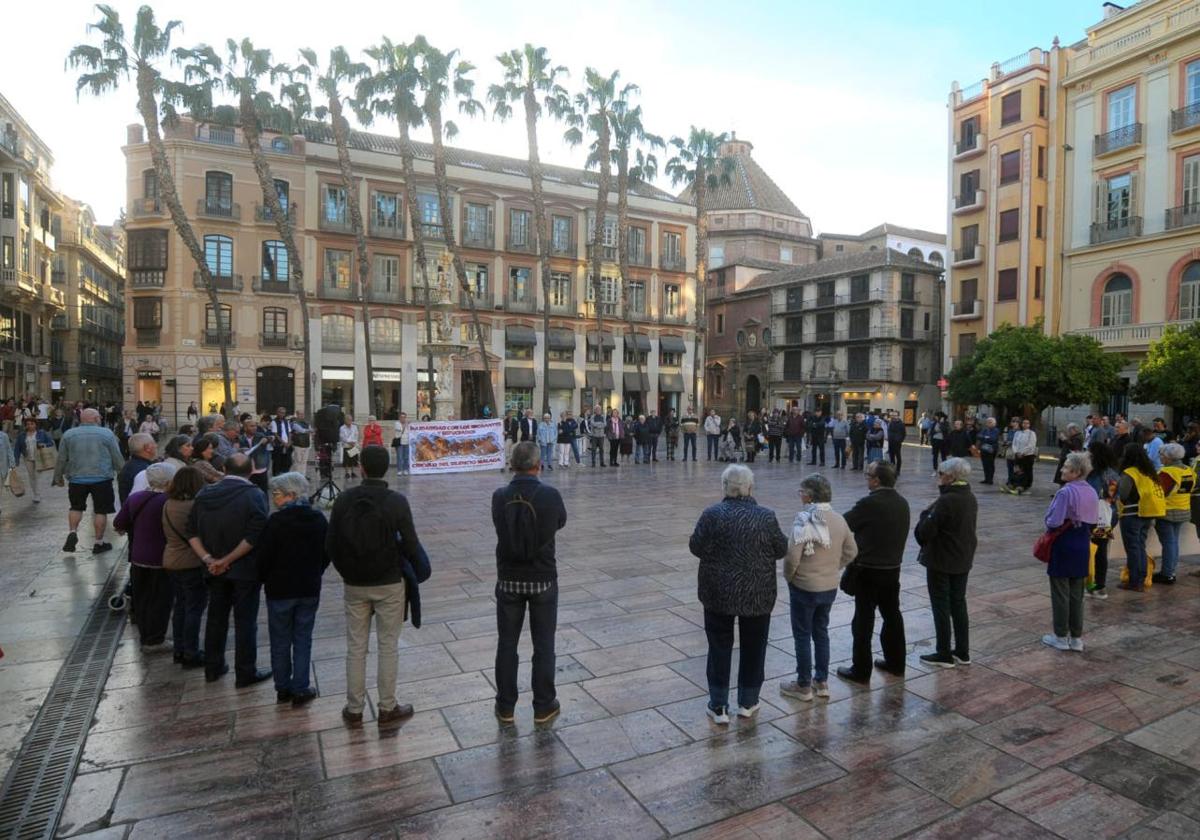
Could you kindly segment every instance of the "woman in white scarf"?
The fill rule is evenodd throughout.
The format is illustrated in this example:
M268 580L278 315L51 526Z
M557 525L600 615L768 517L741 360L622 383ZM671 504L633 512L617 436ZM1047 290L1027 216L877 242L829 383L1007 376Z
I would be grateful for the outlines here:
M824 475L814 474L801 481L800 494L803 505L793 522L788 553L785 560L784 576L788 584L797 667L797 678L780 684L781 694L809 702L814 697L828 697L829 638L828 627L830 611L836 596L841 571L854 560L858 550L853 535L842 516L831 508L831 487Z

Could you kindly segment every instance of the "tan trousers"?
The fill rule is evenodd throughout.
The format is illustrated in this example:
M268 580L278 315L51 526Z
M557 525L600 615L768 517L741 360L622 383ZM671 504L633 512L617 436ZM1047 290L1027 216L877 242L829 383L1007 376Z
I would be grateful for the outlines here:
M388 711L396 707L396 687L398 667L398 642L405 615L405 584L401 583L363 587L346 585L344 595L347 641L347 712L362 713L366 697L366 661L372 616L374 615L378 645L378 664L377 685L379 710Z
M27 471L29 485L27 489L34 501L40 501L40 495L38 483L38 473L36 460L24 456L22 459Z

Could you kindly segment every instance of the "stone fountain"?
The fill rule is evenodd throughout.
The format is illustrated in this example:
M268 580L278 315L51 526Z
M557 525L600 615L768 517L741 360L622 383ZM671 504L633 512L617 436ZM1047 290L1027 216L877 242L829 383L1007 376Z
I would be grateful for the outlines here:
M436 374L434 402L436 420L444 420L456 417L456 405L453 356L465 354L467 346L458 341L458 332L452 312L456 307L450 255L444 251L437 262L436 281L430 284L429 291L433 320L434 342L427 343L419 341L418 352L423 360L432 349ZM418 315L418 336L422 340L425 335L423 315Z

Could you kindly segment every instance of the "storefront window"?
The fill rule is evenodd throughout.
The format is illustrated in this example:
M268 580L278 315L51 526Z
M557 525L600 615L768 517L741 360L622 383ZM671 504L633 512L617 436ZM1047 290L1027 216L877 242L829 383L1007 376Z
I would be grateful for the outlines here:
M340 406L345 413L352 414L354 410L353 399L353 385L354 373L352 368L330 368L322 368L321 395L321 407L333 404Z
M376 368L374 372L373 399L374 415L381 420L395 420L399 417L401 394L401 379L399 370L384 370Z
M221 371L204 371L200 372L201 397L201 405L209 414L220 413L225 401L224 379ZM230 385L230 392L237 400L237 386L236 379L231 376Z
M506 412L510 410L522 412L527 408L531 408L533 401L533 390L529 388L507 388L505 391L505 402L504 407Z

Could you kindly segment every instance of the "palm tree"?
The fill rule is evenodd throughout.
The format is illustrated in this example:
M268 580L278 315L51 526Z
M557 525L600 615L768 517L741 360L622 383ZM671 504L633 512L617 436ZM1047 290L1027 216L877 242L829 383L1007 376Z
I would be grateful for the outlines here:
M376 73L360 80L356 88L357 113L361 124L370 125L375 116L396 119L399 129L399 146L404 182L404 201L408 208L409 222L414 243L415 260L423 292L425 328L426 361L431 391L429 403L430 418L436 419L436 402L432 389L436 386L433 380L434 360L432 346L434 340L432 310L424 229L417 200L415 166L415 154L410 131L424 124L424 115L416 98L417 76L414 50L404 43L394 43L385 35L379 45L366 49L366 54L377 63Z
M549 235L536 123L544 108L553 118L562 119L571 109L566 90L557 81L558 77L568 75L564 66L552 66L546 49L526 43L523 50L513 49L496 57L504 71L504 83L491 85L487 97L493 104L495 117L506 121L512 114L512 104L519 101L523 104L527 137L530 181L532 186L535 214L535 242L543 300L543 340L548 342L550 297ZM549 413L549 352L543 352L543 414Z
M594 222L591 234L590 270L596 316L599 351L600 379L603 380L604 365L603 328L603 309L601 275L601 253L611 179L611 133L610 112L616 99L626 98L636 87L628 84L618 94L617 85L619 70L606 77L589 66L585 73L585 86L583 91L576 94L573 107L566 117L569 127L563 138L573 146L583 142L585 131L595 137L591 155L599 169ZM593 405L597 404L597 388L593 388Z
M631 87L613 105L610 114L611 131L613 143L612 157L617 166L617 184L618 202L617 235L618 261L621 279L622 308L625 315L627 332L634 337L634 355L637 374L644 402L647 393L640 352L637 345L632 309L629 304L629 248L628 196L631 186L651 181L657 176L657 160L652 151L635 148L640 143L646 143L649 149L662 148L664 144L661 138L644 130L641 105L631 106L630 97L636 89ZM631 166L631 151L635 156ZM643 285L643 301L646 291Z
M317 87L327 103L312 109L318 119L330 116L335 143L342 186L345 191L352 231L356 241L356 253L359 281L357 286L364 331L364 344L369 413L379 413L374 403L374 378L370 336L369 300L370 294L370 267L368 259L366 236L359 199L359 192L353 173L349 150L350 126L344 114L346 106L354 108L355 104L351 97L342 91L342 85L350 85L370 72L366 64L351 61L349 54L343 46L337 46L330 50L327 64L321 69L315 51L309 48L300 49L302 65L298 70L302 76L315 78Z
M422 94L421 107L432 134L434 157L434 170L443 238L462 292L468 302L485 376L485 406L491 407L493 417L497 416L494 392L484 338L474 297L469 285L464 264L456 244L454 231L443 138L452 139L457 135L457 125L444 117L442 108L454 102L461 113L473 116L482 110L482 104L473 98L474 81L468 77L475 67L467 61L457 60L458 49L445 53L434 47L419 34L412 45L417 54L418 81Z
M142 6L138 11L132 39L128 39L126 31L117 11L106 5L98 5L99 20L87 26L87 32L100 34L101 45L81 44L71 50L66 61L68 67L85 69L76 82L77 96L85 90L96 97L117 89L132 74L137 92L137 107L148 140L160 197L166 206L174 227L197 266L215 318L218 347L223 378L226 411L233 411L233 396L228 355L228 327L221 315L222 311L212 273L203 247L197 238L181 203L160 128L160 108L162 126L172 127L178 124L177 106L203 111L211 108L211 83L193 84L166 79L158 65L170 52L171 33L182 24L174 19L160 28L150 7Z
M718 134L691 126L687 140L677 136L670 141L676 152L666 163L665 170L674 185L685 184L691 187L696 213L696 262L695 313L696 325L693 364L693 398L695 411L703 413L699 388L700 368L700 351L706 324L704 311L708 241L708 221L704 210L708 191L730 183L734 162L732 158L721 154L721 147L728 137L726 133Z

